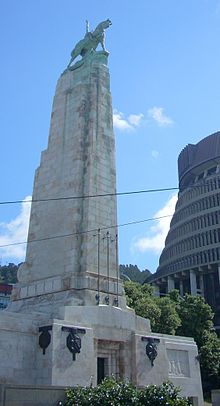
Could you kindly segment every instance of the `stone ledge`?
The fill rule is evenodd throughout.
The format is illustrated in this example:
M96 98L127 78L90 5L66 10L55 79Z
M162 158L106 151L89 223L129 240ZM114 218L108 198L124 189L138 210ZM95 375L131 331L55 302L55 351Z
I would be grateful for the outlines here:
M97 274L91 274L86 273L86 275L78 276L75 277L70 275L65 277L59 277L49 278L41 280L35 282L31 282L23 285L19 283L13 288L12 297L12 301L22 300L28 298L43 296L53 293L76 289L81 290L88 289L95 292L98 291L98 279ZM109 284L107 277L100 276L100 293L110 294L117 295L117 279L110 277L109 280ZM118 286L118 292L119 296L123 295L123 288L122 283L119 279Z

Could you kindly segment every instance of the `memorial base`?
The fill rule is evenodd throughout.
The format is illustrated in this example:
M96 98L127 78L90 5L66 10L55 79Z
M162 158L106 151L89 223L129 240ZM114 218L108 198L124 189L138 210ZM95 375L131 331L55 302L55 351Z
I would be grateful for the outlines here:
M1 358L0 379L0 384L29 385L69 387L80 385L85 386L98 384L106 376L114 376L118 379L130 381L138 387L143 387L149 384L160 384L168 379L176 385L181 387L182 395L195 398L198 405L202 406L203 402L197 347L193 339L152 333L149 321L136 315L133 310L104 305L97 306L60 306L59 315L56 319L40 312L26 313L3 311L0 316L1 321L0 336L0 354Z

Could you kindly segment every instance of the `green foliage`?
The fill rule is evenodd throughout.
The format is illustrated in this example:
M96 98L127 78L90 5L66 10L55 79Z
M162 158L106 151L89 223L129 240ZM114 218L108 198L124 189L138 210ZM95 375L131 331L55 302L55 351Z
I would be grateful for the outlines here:
M160 386L152 385L147 386L144 390L137 390L132 384L125 382L118 382L114 379L106 378L100 385L94 388L90 387L85 388L79 387L69 390L67 390L67 400L64 406L100 406L98 405L107 406L140 406L144 405L149 406L188 406L192 404L185 399L179 396L179 389L175 388L173 384L169 383L165 383Z
M202 337L202 343L199 349L199 353L201 372L202 377L203 387L206 392L212 390L210 389L219 388L220 380L219 378L220 374L220 341L217 336L217 334L213 331L204 331Z
M176 309L176 305L175 302L170 299L170 297L164 297L162 298L158 298L157 297L156 302L160 310L160 316L156 321L155 325L154 326L154 331L159 333L175 335L175 333L177 329L181 324L181 320Z
M141 284L145 281L150 274L151 274L149 270L146 270L148 269L142 271L135 265L130 264L128 265L120 265L119 268L121 277L122 277L124 280L123 275L129 276L128 277L131 281L138 282Z
M185 398L181 398L179 395L180 391L178 387L177 389L171 382L166 382L159 386L153 385L149 385L143 390L139 392L139 403L136 405L155 406L187 406L191 405L191 402Z
M17 274L18 266L12 263L10 263L7 265L0 266L0 283L4 283L13 284L17 282Z
M203 342L203 333L213 329L213 313L211 307L206 303L202 297L198 296L193 296L186 294L183 299L179 303L177 310L181 321L181 325L177 330L177 334L185 336L189 336L194 338L199 348L200 348Z
M153 298L153 289L150 285L144 284L146 285L141 285L138 283L130 281L126 281L124 284L125 292L128 306L135 308L135 307L139 301L144 299L147 297Z
M108 379L106 378L99 386L95 387L78 387L67 391L67 401L65 406L93 406L100 405L104 406L131 405L137 405L137 390L129 383L125 383L123 382L119 383L114 379Z
M149 284L139 285L138 283L130 282L125 282L124 286L127 299L127 304L135 310L136 314L142 317L150 319L152 331L155 332L159 332L165 334L175 334L176 330L180 325L181 321L178 315L174 301L167 297L162 298L158 298L153 295L153 289Z
M145 298L144 298L138 302L136 304L135 308L136 314L142 317L149 319L151 323L151 327L154 332L157 332L158 319L159 321L161 317L161 311L153 297L147 297Z
M153 329L155 324L157 320L160 316L161 312L157 304L153 295L153 288L149 285L145 284L143 285L133 282L125 282L124 285L126 296L128 306L134 309L137 315L146 318L150 319L152 328Z
M177 306L180 302L182 298L181 298L178 290L176 289L175 289L171 291L168 295L172 301L176 303Z

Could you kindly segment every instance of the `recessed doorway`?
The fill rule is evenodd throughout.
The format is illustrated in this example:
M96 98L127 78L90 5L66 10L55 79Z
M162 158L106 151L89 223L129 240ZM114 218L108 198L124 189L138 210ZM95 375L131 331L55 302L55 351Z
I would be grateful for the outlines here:
M97 384L100 384L107 375L106 373L107 369L108 358L100 357L98 357L97 360Z

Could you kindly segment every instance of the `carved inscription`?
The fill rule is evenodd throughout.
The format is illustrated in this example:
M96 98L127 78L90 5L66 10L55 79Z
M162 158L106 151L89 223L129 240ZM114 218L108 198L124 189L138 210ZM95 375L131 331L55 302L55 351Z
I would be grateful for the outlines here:
M182 377L188 377L190 376L189 367L189 360L188 351L167 349L167 354L169 362L169 376Z

